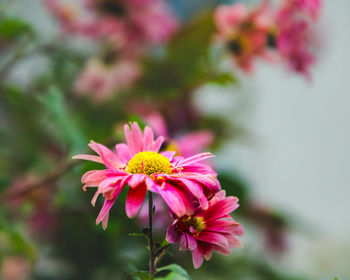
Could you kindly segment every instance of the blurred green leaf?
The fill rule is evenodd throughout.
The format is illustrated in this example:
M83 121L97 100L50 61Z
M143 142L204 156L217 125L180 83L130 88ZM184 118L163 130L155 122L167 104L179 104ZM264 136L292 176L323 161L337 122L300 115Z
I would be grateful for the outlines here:
M211 78L209 82L221 85L235 84L237 82L236 79L231 72L222 72L215 75Z
M176 274L185 278L186 279L190 279L190 278L187 272L180 266L176 264L171 264L157 269L157 272L164 271L170 271Z
M171 274L170 272L167 276L163 277L158 277L154 279L158 280L183 280L187 279L186 277L182 277L182 276L176 273L171 272Z
M14 18L4 18L0 20L0 38L9 39L14 39L25 34L32 34L33 32L31 26L27 23L21 20Z
M23 236L21 232L12 225L5 219L4 215L0 215L0 256L15 255L20 255L25 257L29 260L33 262L36 258L37 255L34 246Z
M134 265L129 263L126 269L127 273L134 277L135 280L150 280L152 278L147 271L138 271L138 269Z
M82 133L80 129L75 125L64 101L64 97L62 93L58 88L54 87L50 87L46 95L39 98L42 103L49 114L51 116L58 131L55 131L58 137L62 135L61 140L66 141L70 148L72 154L82 151L86 145L87 141L86 137Z
M214 29L213 19L211 13L206 13L194 19L190 24L184 26L183 28L171 41L164 57L160 59L150 59L145 61L144 68L147 71L142 79L138 83L138 88L136 91L143 95L145 94L153 96L166 97L173 96L186 88L195 86L207 80L210 69L208 65L209 58L208 51Z

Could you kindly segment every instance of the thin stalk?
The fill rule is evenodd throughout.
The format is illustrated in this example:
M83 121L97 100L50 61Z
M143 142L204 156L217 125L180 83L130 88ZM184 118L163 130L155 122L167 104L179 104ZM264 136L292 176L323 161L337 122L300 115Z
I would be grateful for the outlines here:
M154 252L153 235L153 196L152 192L148 191L149 197L149 242L150 254L149 273L152 277L151 279L155 278L154 277L155 271L155 256Z

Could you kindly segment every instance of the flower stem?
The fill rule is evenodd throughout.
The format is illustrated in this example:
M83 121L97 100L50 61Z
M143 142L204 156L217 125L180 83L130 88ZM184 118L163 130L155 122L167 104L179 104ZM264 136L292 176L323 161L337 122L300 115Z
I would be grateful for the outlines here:
M152 277L151 279L155 278L154 277L155 271L155 256L154 252L153 235L153 196L152 192L148 191L149 197L149 240L150 258L149 269L149 273Z

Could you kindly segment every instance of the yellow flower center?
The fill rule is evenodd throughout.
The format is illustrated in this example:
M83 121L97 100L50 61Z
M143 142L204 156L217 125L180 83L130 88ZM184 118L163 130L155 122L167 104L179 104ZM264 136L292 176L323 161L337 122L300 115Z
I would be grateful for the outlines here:
M179 231L184 231L189 232L190 227L192 226L195 231L195 234L200 232L204 230L206 226L204 221L202 217L188 216L184 216L186 217L181 218L180 223L177 224L177 227L181 230Z
M144 174L149 176L155 173L172 174L172 169L171 164L168 158L165 157L158 153L149 151L144 151L146 152L141 152L135 155L129 162L127 166L126 171L133 174Z

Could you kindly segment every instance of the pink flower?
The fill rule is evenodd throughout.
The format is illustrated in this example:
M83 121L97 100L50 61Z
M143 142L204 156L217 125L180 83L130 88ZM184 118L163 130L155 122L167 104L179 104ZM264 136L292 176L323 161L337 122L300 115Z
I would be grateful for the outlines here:
M146 123L155 131L156 135L160 135L164 136L168 145L167 150L172 150L177 152L177 154L186 157L191 156L200 152L207 148L213 141L213 133L207 130L202 130L184 134L173 139L170 138L165 120L159 113L154 112L146 117Z
M311 26L319 15L321 4L320 0L287 0L280 6L276 14L276 26L277 30L276 45L278 51L281 56L287 63L291 70L302 74L308 78L310 78L310 67L314 64L316 60L313 53L316 44L313 40L313 35L311 30Z
M272 24L271 22L272 18L268 8L267 1L263 1L261 6L260 6L255 9L249 10L243 3L238 3L231 5L224 5L217 8L214 15L215 22L218 30L218 36L226 45L233 57L237 65L243 70L248 72L252 70L252 62L254 58L259 57L270 59L266 48L269 30Z
M126 1L122 0L78 0L74 1L75 5L73 9L72 3L67 4L67 0L45 0L50 11L56 16L64 30L70 33L83 35L93 39L97 38L116 37L123 42L128 44L127 49L131 43L133 48L137 45L140 48L144 48L144 45L157 44L167 41L177 28L178 24L177 19L163 0L130 0Z
M209 206L206 210L199 206L192 215L177 216L172 225L168 228L167 235L167 240L172 243L177 243L180 239L180 250L190 250L192 253L192 258L195 269L202 265L204 257L208 261L212 255L212 250L228 256L231 252L231 248L242 247L241 242L235 237L243 235L243 229L240 224L236 222L229 214L239 206L237 197L225 197L225 191L220 191L213 196L209 201Z
M109 64L103 62L97 59L91 59L80 74L75 83L75 91L81 95L86 95L88 94L93 96L95 100L103 101L110 97L115 92L129 89L134 82L138 79L141 74L140 66L134 61L125 59Z
M133 123L130 130L129 125L124 126L127 144L116 144L116 153L102 145L92 141L89 145L99 156L89 155L77 155L72 158L89 160L104 164L107 168L103 170L93 170L84 174L82 178L84 185L83 190L87 187L98 187L92 201L93 206L100 193L104 196L105 202L97 218L96 223L102 222L104 228L107 227L109 211L115 202L119 194L126 185L130 186L128 191L126 203L126 215L131 218L136 216L142 205L147 191L159 194L167 204L170 210L178 216L191 215L195 210L195 205L201 205L203 209L207 209L208 205L207 197L220 190L220 185L216 177L216 173L208 166L198 162L214 156L209 153L201 153L188 158L180 157L174 157L175 152L158 152L164 140L161 136L154 140L153 130L146 126L143 134L137 123Z

